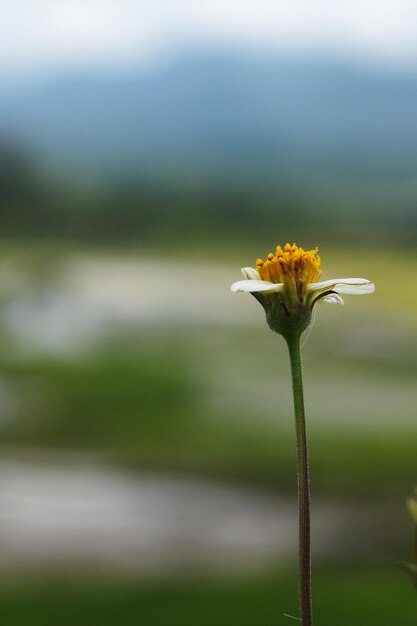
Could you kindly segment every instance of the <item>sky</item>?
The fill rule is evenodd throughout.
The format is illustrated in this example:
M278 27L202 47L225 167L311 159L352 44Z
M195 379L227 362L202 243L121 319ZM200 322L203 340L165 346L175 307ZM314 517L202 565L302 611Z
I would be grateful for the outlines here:
M417 1L410 0L141 0L0 0L0 76L39 70L58 70L67 68L122 69L151 67L185 51L197 49L227 50L273 54L297 55L312 54L331 56L365 64L397 68L417 66Z

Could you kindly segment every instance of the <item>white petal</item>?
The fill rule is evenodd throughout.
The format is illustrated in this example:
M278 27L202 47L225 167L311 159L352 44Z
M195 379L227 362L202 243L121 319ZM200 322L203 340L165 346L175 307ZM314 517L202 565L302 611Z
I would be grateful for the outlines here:
M261 292L268 293L279 292L283 290L284 286L282 283L276 284L267 281L259 280L241 280L243 281L238 281L232 284L231 291L235 293L240 292Z
M312 298L316 293L320 294L328 290L336 293L330 294L323 299L328 302L339 303L343 303L333 297L337 294L342 294L359 295L370 294L375 291L375 285L368 280L361 278L344 278L340 279L332 279L307 285L307 292L312 294Z
M353 286L347 285L335 285L334 290L338 293L354 295L370 294L375 291L375 287L373 283L367 283L369 284Z
M241 268L241 272L244 278L250 280L261 280L261 278L257 270L253 268L249 267L245 267L247 268Z
M330 303L343 305L344 301L342 297L335 293L320 298L319 302L325 302Z
M314 283L310 283L307 287L307 292L319 291L325 289L330 289L334 288L337 289L341 285L370 285L372 284L369 280L361 278L340 278L336 279L332 279Z

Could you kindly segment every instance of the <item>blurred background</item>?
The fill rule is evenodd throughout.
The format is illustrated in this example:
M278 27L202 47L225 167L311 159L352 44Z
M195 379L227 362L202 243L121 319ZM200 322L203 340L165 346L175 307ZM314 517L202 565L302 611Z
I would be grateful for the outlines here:
M305 379L312 468L314 589L316 617L321 626L416 624L416 592L396 563L410 558L413 529L404 504L417 482L416 448L417 158L417 6L405 0L352 2L168 0L17 0L2 3L0 75L0 614L7 626L74 625L242 626L288 624L297 613L297 525L295 445L289 367L284 342L268 330L261 307L250 296L231 296L229 288L241 271L279 243L294 241L308 249L319 245L326 277L362 276L376 282L376 294L364 298L346 297L346 307L318 306L314 330L304 348Z

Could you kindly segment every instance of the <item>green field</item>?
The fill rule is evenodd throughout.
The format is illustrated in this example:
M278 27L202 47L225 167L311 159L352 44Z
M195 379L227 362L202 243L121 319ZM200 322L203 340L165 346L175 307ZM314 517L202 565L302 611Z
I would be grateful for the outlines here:
M297 616L296 580L293 574L286 576L271 574L258 577L237 577L233 580L227 578L214 581L200 579L192 582L185 580L157 583L72 583L63 586L58 583L37 583L33 586L20 588L7 587L0 590L0 613L7 626L112 626L116 624L152 626L231 626L271 626L291 624L295 621L284 615ZM322 626L412 626L417 623L417 599L410 583L402 573L393 571L331 569L319 572L314 581L314 610L316 622Z
M95 249L62 250L49 246L5 247L2 252L3 263L0 374L2 396L1 449L6 458L55 458L76 452L99 459L103 466L129 469L133 475L147 472L209 478L295 495L295 447L288 359L283 341L267 330L262 309L250 296L231 296L228 286L261 250L171 250L161 253ZM322 250L327 276L362 276L375 280L376 294L360 298L346 296L345 307L319 306L314 327L303 349L307 414L310 436L313 496L337 509L339 503L366 506L371 520L373 510L386 510L387 520L377 519L364 531L363 542L379 533L378 551L367 566L362 564L358 537L354 553L340 565L340 554L328 567L318 558L314 594L316 621L322 626L407 626L417 623L416 593L406 575L395 567L395 562L407 558L413 535L404 504L417 481L416 449L417 433L416 405L417 345L416 337L417 257L408 252L364 248ZM282 614L297 614L297 577L281 563L277 573L224 574L210 580L197 571L195 582L183 576L153 580L104 582L97 576L68 573L66 581L34 582L32 578L0 585L0 613L6 626L136 624L166 626L241 626L295 623ZM57 325L74 333L63 347L48 342ZM116 303L122 312L121 322L110 317ZM391 513L404 524L391 529ZM124 318L123 298L128 311L140 311Z

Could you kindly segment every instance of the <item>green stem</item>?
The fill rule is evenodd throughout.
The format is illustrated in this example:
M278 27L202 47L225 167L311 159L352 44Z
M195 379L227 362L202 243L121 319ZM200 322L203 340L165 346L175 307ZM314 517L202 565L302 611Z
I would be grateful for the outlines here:
M301 620L302 626L312 626L311 570L310 525L310 484L307 437L305 419L300 344L300 336L296 334L286 338L290 356L297 441L297 456L299 523L299 597Z

